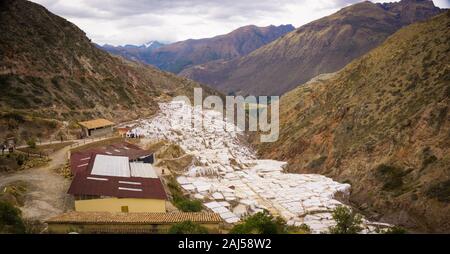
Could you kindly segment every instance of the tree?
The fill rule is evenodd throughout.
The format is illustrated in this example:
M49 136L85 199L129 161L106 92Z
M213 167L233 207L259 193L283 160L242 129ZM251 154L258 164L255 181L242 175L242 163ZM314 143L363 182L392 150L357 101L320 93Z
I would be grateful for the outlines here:
M260 212L248 217L241 223L236 225L230 230L230 234L279 234L286 233L286 225L285 221L280 218L275 218L266 211Z
M33 138L32 138L28 140L27 143L28 147L33 149L36 148L36 140Z
M191 221L183 221L185 222L178 223L171 226L168 232L170 234L207 234L208 230L204 227L198 224Z
M342 206L338 206L333 212L332 217L337 222L336 226L329 228L330 233L335 234L355 234L360 232L363 228L361 227L362 221L362 216L349 209L348 207Z
M0 233L6 233L21 234L25 233L25 226L22 220L21 213L21 212L18 208L14 207L11 203L3 201L0 201Z

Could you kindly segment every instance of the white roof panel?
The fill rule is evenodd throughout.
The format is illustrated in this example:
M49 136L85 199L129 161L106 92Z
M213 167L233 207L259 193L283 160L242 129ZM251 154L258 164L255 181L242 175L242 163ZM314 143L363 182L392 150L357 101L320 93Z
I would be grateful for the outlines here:
M142 190L143 189L133 188L128 188L122 187L118 187L119 190L135 191L141 192Z
M114 156L100 155L100 154L95 157L95 159L91 174L94 175L109 176L126 177L130 177L129 157L120 156Z
M88 180L105 181L109 181L108 180L107 178L103 178L91 177L87 177Z
M133 177L152 178L158 178L158 177L154 169L151 164L147 163L130 163L131 176Z
M142 185L142 183L141 182L137 182L125 181L118 181L119 184L123 184L138 185Z

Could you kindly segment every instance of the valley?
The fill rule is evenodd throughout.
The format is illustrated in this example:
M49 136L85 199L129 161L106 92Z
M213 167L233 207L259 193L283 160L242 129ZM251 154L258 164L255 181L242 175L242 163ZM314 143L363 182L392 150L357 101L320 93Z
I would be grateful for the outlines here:
M263 233L269 228L270 232L303 234L354 233L370 234L387 233L450 233L450 215L450 12L428 0L403 0L391 3L360 2L339 6L340 10L300 26L286 25L245 25L224 34L202 39L191 39L162 44L153 34L140 46L123 43L124 46L100 45L74 23L77 18L56 15L40 4L24 0L5 0L0 2L0 142L2 149L0 172L0 203L8 216L15 211L25 224L17 229L22 233L171 233L186 230L190 233ZM234 126L235 112L227 119L218 111L237 107L246 118L262 119L265 113L278 113L269 117L277 127L275 142L262 142L262 121L256 131ZM272 96L268 103L259 103L263 98L238 106L223 103L226 96L250 96ZM200 104L193 106L179 99L183 97L193 100L196 89L201 88ZM228 26L239 17L219 15L219 20ZM0 232L16 228L6 222L0 221ZM260 215L268 226L253 230ZM130 20L138 23L141 12ZM355 226L342 224L342 217ZM37 229L30 225L35 220Z

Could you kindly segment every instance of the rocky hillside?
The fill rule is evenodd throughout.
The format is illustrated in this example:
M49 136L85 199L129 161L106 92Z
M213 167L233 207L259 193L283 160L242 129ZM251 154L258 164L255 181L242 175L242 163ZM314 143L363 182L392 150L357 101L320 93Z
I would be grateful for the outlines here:
M152 114L158 109L157 102L179 94L192 94L196 83L150 67L113 56L95 47L80 29L66 20L51 13L40 5L22 0L8 0L0 2L0 80L1 91L0 96L1 132L14 131L18 124L37 124L37 118L63 120L73 119L78 120L101 116L119 121Z
M319 74L337 71L353 60L379 45L389 36L403 26L431 17L441 12L439 8L435 7L432 1L420 0L404 0L397 3L381 4L375 4L367 1L344 8L336 13L305 25L246 56L229 61L219 61L190 68L182 72L181 75L211 86L227 93L251 94L258 95L280 95L309 80Z
M281 97L280 138L276 143L259 144L259 153L268 158L289 161L289 172L315 173L324 174L342 182L352 183L351 199L362 211L375 219L401 225L420 232L450 232L450 85L450 29L450 11L428 21L413 24L400 30L389 38L379 47L351 63L337 73L320 76Z
M121 53L129 59L135 60L156 66L161 69L175 73L178 73L188 67L216 60L229 60L233 58L243 56L266 44L295 29L292 25L288 25L261 27L251 25L236 29L230 33L210 38L196 40L192 39L163 46L157 49L141 50L127 50ZM104 48L113 53L109 48Z

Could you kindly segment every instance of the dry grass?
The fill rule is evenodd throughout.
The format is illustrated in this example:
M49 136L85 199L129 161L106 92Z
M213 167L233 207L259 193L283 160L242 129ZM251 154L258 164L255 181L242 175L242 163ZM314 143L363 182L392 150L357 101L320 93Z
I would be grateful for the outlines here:
M40 145L36 146L36 148L32 148L28 147L16 149L19 151L29 154L36 154L49 156L48 155L62 149L75 143L75 142L70 141L68 142L61 142L52 144Z
M72 153L81 151L94 148L110 145L116 143L125 142L126 140L125 138L119 137L113 137L107 139L79 146L79 147L72 148L70 151Z

